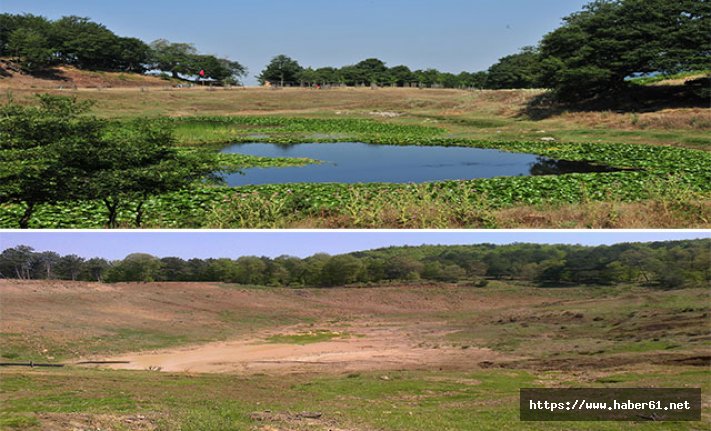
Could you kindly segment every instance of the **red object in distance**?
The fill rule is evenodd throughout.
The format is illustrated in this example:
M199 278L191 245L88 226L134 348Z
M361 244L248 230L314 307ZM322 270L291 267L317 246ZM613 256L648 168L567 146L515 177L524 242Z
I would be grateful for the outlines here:
M199 73L200 78L201 77L204 77L205 75L205 71L201 69Z

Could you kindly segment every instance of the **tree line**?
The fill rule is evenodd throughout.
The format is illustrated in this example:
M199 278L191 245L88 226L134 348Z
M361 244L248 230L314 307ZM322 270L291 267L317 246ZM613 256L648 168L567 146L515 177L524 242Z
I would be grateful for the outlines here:
M464 72L457 74L442 72L433 68L422 70L412 70L406 65L388 67L384 61L376 58L369 58L352 65L340 67L324 67L315 69L311 67L303 67L295 60L285 55L275 56L257 78L262 85L268 83L275 86L305 86L309 87L318 86L389 86L393 87L448 88L488 88L495 79L490 82L487 72L478 72L474 73Z
M148 44L137 38L118 36L106 27L85 17L67 16L53 21L41 16L0 13L0 56L15 57L27 72L36 72L57 65L70 65L81 69L141 73L151 70L159 70L175 78L186 77L196 77L202 69L204 77L235 85L247 73L246 68L238 62L210 55L200 54L191 43L174 43L161 39Z
M482 287L492 279L515 280L546 286L611 285L622 283L633 283L660 288L707 287L711 281L711 239L644 243L627 243L608 246L550 245L533 244L395 247L333 256L321 253L305 258L282 256L276 258L245 256L237 258L184 259L177 257L157 257L143 253L130 254L121 260L111 261L101 258L86 259L75 255L62 256L52 251L36 252L30 247L22 245L6 249L0 254L0 277L15 279L51 279L117 282L181 281L220 282L279 287L330 287L372 283L425 281L459 283Z
M558 99L565 101L579 101L596 98L617 97L634 86L629 78L646 74L671 74L683 71L711 69L711 38L707 37L711 24L711 3L699 0L594 0L579 11L565 18L561 27L545 35L538 45L521 48L520 52L505 56L487 70L454 74L431 69L413 71L403 64L390 68L381 60L373 58L343 67L304 68L296 61L284 55L275 56L258 77L261 83L269 82L274 85L378 85L382 86L499 89L548 88L553 90ZM697 94L709 96L709 84L707 79L694 83Z
M560 27L544 36L538 44L502 58L486 71L450 73L435 69L413 70L404 65L389 67L381 59L371 58L343 67L304 68L295 60L284 55L275 56L258 77L260 82L279 86L368 85L408 87L475 88L485 89L550 88L559 100L571 102L619 97L634 87L629 78L647 74L670 74L686 71L711 69L711 39L707 36L711 23L711 2L700 0L595 0L564 19ZM201 69L207 77L230 83L246 75L246 69L238 62L199 53L192 44L158 40L148 44L136 38L118 36L102 25L85 18L70 16L53 21L34 15L16 15L0 13L0 55L17 57L25 69L33 71L57 64L67 64L86 69L138 72L160 70L175 77L196 76ZM692 83L694 93L708 97L709 85L707 79Z

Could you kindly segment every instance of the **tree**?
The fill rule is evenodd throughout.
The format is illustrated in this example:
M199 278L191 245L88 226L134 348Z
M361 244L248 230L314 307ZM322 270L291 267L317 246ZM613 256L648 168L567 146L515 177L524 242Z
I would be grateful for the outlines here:
M258 77L259 82L263 85L267 82L278 84L282 87L286 85L296 85L299 81L299 75L303 69L298 62L285 55L278 55L272 59L268 66L264 69Z
M112 68L129 72L144 72L146 67L149 63L151 58L151 51L149 46L138 38L119 38L116 48L117 54Z
M228 84L240 84L240 78L246 75L247 69L238 62L220 58L210 55L195 55L192 60L192 64L187 72L193 75L197 75L201 69L205 72L205 76Z
M86 199L102 199L107 210L107 226L116 228L118 210L124 204L133 204L135 226L140 227L143 219L143 205L152 196L184 188L193 183L207 177L216 170L216 155L202 151L180 152L175 146L172 130L163 124L141 120L121 125L107 125L106 132L94 147L82 147L74 149L73 159L82 161L82 166L90 171L83 188Z
M358 258L348 255L338 255L330 258L322 268L320 280L320 285L329 287L336 286L340 286L354 283L358 280L364 268L363 264Z
M88 280L93 281L102 282L105 273L111 266L109 262L105 259L101 258L91 258L83 263L82 268L82 280Z
M71 99L45 95L39 95L40 106L23 106L12 102L0 108L0 182L0 202L11 202L26 206L19 220L19 227L23 229L28 228L30 219L37 205L43 203L55 203L59 201L79 198L78 190L73 186L77 179L75 166L82 160L72 160L67 148L86 146L88 151L93 151L92 144L100 138L103 122L91 117L82 116L91 105Z
M89 18L73 16L66 16L52 23L51 37L62 63L70 64L83 69L96 69L111 70L115 60L119 55L120 38L103 25L93 22Z
M36 268L34 278L55 279L57 267L61 261L61 257L57 252L47 251L46 252L36 253L33 260Z
M43 34L36 30L29 28L18 28L9 35L9 39L7 45L7 51L15 55L24 69L30 72L34 72L45 68L51 63L53 50L50 47L48 39Z
M108 271L106 277L106 281L111 282L148 282L156 280L158 278L161 266L160 260L152 255L143 253L135 253L127 255L124 259L113 266Z
M363 82L369 84L381 84L386 81L388 69L383 61L376 58L369 58L354 65L355 70L358 71L358 76L362 77Z
M407 66L403 65L399 65L389 69L388 74L389 75L391 84L399 87L403 87L409 85L414 79L413 73Z
M158 39L150 43L151 53L151 66L155 69L171 73L173 78L180 78L179 74L188 74L195 70L195 57L198 53L196 48L192 44L186 43L172 43L164 39Z
M265 278L265 272L267 268L267 264L260 258L252 256L242 256L236 260L235 279L236 283L244 284L257 285L264 284Z
M77 200L102 200L107 208L108 227L116 227L118 210L121 204L131 202L135 205L135 224L141 226L143 205L150 196L182 188L216 170L216 156L203 151L179 152L174 145L171 130L160 124L143 121L116 124L87 115L90 105L67 97L39 95L40 106L26 106L10 103L0 108L0 202L19 203L25 207L19 221L20 228L27 228L37 205Z
M540 71L541 68L539 55L535 48L529 47L521 49L521 52L501 58L495 65L491 66L487 73L486 86L491 89L504 89L535 88L541 86Z
M0 276L10 278L27 279L31 279L31 272L34 255L34 248L24 245L20 245L15 247L6 249L0 254Z
M544 81L553 89L561 100L572 101L581 99L610 98L624 93L627 87L626 78L641 73L671 73L684 70L708 69L711 63L711 40L708 36L708 30L711 26L711 2L696 0L596 0L585 6L583 11L568 16L563 26L543 37L540 48Z
M76 281L80 274L82 270L85 259L73 254L71 255L62 256L57 264L56 270L60 278Z

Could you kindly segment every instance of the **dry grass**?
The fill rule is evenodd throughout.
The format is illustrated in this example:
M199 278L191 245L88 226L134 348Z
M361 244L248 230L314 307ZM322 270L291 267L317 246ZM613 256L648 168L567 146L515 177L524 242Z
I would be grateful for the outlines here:
M711 200L694 202L690 200L685 202L674 203L663 201L648 201L631 203L617 202L592 202L580 204L549 207L522 206L496 211L493 216L497 228L526 228L530 229L543 228L563 228L567 229L578 228L603 229L670 229L685 226L686 228L705 229L711 228Z
M474 91L439 89L369 88L308 89L224 88L189 88L142 87L57 89L58 84L53 88L31 88L7 79L0 79L0 89L12 94L16 101L29 101L39 92L68 95L96 101L96 111L100 116L113 118L208 115L278 115L341 118L356 117L411 124L423 124L443 127L454 137L472 138L495 141L510 140L536 140L551 136L562 141L636 143L683 146L694 148L709 148L711 141L707 133L711 126L711 110L696 108L663 110L649 113L586 112L566 113L535 121L521 114L532 99L542 94L543 90L516 90ZM378 112L393 112L400 115L395 118L383 118Z

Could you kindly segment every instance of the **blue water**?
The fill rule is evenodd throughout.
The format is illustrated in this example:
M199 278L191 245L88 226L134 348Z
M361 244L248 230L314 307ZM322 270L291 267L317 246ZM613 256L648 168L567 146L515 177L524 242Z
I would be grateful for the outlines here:
M551 174L551 166L556 167L556 161L531 154L505 152L497 150L458 147L377 145L353 142L342 143L276 144L254 143L229 145L221 153L237 153L256 156L306 158L318 160L323 163L297 167L248 168L240 173L221 175L230 186L293 183L368 183L372 182L391 183L419 183L432 181ZM589 167L578 171L589 171ZM543 166L545 172L539 172Z

